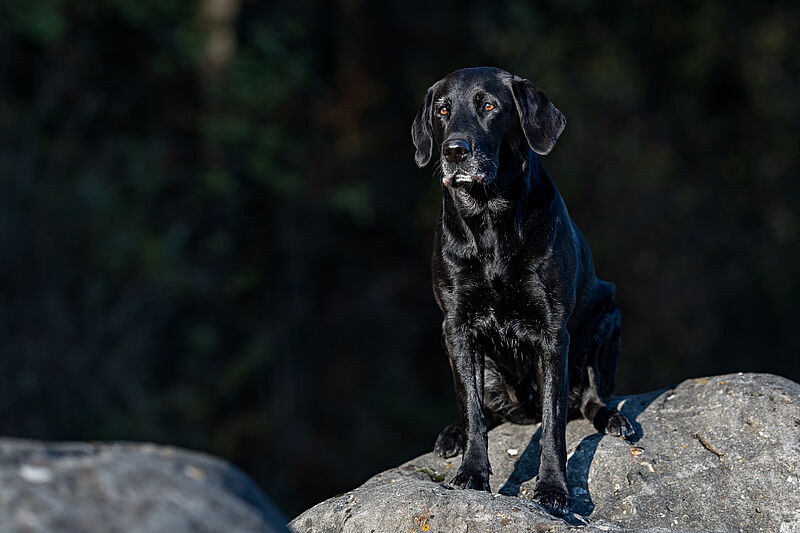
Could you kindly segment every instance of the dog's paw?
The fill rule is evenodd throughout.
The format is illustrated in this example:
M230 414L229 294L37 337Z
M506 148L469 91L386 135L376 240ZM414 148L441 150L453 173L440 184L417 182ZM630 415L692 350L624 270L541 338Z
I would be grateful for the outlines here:
M569 499L567 489L558 485L539 480L536 484L533 493L533 500L539 503L547 509L552 515L562 516L569 513Z
M481 490L491 492L489 481L489 474L488 470L478 471L472 471L464 469L462 465L457 474L450 482L451 486L463 489L468 489Z
M619 437L625 440L630 440L634 436L635 432L631 422L623 415L617 412L613 412L608 418L604 430L606 434Z
M446 427L441 431L437 438L434 448L434 452L441 457L446 458L452 457L461 453L463 449L463 432L461 426L457 424L453 424Z

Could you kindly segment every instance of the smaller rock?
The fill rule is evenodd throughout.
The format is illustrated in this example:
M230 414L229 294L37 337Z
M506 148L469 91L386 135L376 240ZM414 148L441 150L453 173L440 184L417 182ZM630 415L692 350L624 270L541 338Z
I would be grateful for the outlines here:
M201 453L150 444L116 443L50 443L20 439L0 438L0 529L3 533L54 532L106 533L135 531L145 533L216 532L237 533L241 532L286 533L285 520L256 485L244 474L226 461Z

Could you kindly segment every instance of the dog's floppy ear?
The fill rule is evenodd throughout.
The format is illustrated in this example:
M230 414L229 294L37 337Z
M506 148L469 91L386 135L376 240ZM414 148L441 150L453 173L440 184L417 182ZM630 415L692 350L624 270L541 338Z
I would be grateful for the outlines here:
M512 92L524 134L531 149L541 155L546 155L551 151L566 124L565 116L548 100L547 96L526 79L515 76L512 81Z
M416 149L415 158L416 164L421 168L428 164L432 156L433 139L432 122L432 104L434 89L435 85L428 89L422 106L417 113L412 126L412 139Z

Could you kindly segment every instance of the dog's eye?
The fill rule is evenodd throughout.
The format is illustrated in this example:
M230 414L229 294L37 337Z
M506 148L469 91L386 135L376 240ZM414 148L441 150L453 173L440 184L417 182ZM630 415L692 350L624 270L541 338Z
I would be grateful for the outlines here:
M449 111L447 107L445 106L444 106L439 109L439 114L443 116L448 115Z
M484 105L484 109L487 111L491 111L495 109L495 107L493 104L486 102Z

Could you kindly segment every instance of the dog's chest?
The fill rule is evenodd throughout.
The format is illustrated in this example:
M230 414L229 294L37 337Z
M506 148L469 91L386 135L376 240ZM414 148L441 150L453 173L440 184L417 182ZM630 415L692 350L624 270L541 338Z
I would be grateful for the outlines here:
M461 302L467 321L474 329L480 343L487 347L493 359L498 361L518 359L528 351L533 341L544 333L550 315L547 295L537 276L513 256L506 258L483 257L476 260L462 279L463 283L459 291L462 295Z

